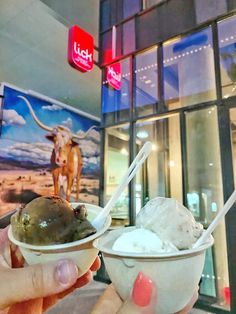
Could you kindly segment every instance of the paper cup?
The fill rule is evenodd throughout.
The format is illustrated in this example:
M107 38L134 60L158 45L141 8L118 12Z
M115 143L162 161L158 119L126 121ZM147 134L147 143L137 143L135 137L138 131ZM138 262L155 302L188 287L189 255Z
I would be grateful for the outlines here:
M21 242L15 239L13 235L11 225L8 231L8 236L10 241L18 246L24 258L29 265L40 263L45 263L58 260L64 258L72 259L77 265L79 269L79 276L81 276L88 271L90 267L95 259L97 255L99 250L95 248L92 244L94 240L103 234L109 227L111 223L111 216L108 216L102 228L92 235L81 240L76 241L68 243L51 245L39 246L29 244ZM83 204L86 206L88 213L88 218L91 222L95 218L102 209L101 207L95 205L83 203L70 203L74 208L79 205Z
M215 239L211 236L208 241L198 248L194 249L184 250L172 253L147 254L118 252L112 250L113 243L122 233L131 231L135 227L127 227L105 233L104 235L94 241L94 246L103 253L106 269L111 280L117 291L124 301L129 297L133 287L133 284L139 272L141 272L150 277L157 287L157 296L156 313L161 314L172 314L179 311L185 307L192 297L199 283L203 269L206 249L213 245Z

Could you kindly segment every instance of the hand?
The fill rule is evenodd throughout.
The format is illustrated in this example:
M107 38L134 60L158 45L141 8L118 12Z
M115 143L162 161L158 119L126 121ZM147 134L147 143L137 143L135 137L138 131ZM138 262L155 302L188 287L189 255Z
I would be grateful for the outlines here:
M156 287L149 277L145 276L143 273L139 273L134 284L132 292L130 297L124 303L116 292L112 284L108 286L104 293L99 299L97 303L91 313L92 314L151 314L155 313L155 305L158 300ZM198 290L197 288L190 302L185 306L185 308L177 313L175 314L187 314L192 308L198 297Z
M100 266L100 261L98 257L94 263L86 274L79 278L78 277L78 270L73 261L65 259L55 263L39 264L31 266L23 267L24 261L17 247L10 245L7 235L7 228L0 231L0 275L1 279L0 284L0 313L15 314L41 314L60 299L77 288L86 284L92 279L92 275L91 271L97 270Z

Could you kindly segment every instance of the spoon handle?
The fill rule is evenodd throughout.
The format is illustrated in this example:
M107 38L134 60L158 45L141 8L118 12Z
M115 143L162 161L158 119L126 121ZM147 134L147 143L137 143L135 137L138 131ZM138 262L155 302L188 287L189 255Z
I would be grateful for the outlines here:
M199 246L203 244L212 233L215 229L221 220L226 214L236 201L236 190L234 190L234 191L229 198L222 208L217 214L211 223L206 230L206 231L203 232L201 236L196 242L193 246L193 248L199 247Z
M92 222L92 224L97 230L101 227L104 222L105 219L110 212L112 208L115 204L118 199L125 188L129 183L137 172L140 167L149 155L152 149L152 145L151 142L146 142L141 149L131 164L124 176L115 192L104 208Z

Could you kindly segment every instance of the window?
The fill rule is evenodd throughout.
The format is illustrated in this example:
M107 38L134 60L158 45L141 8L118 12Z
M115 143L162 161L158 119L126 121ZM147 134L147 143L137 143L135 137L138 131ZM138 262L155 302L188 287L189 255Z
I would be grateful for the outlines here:
M139 0L123 0L123 15L124 19L129 17L141 11L141 1Z
M135 49L135 26L134 19L128 22L123 24L123 55L125 55L129 53L134 51Z
M154 113L155 112L156 104L158 100L158 91L157 58L157 47L149 50L143 53L136 55L134 63L134 102L135 112L137 116L142 116Z
M101 17L100 21L101 25L101 31L105 30L110 27L110 8L109 1L107 0L103 0L105 1L101 2Z
M136 211L137 213L147 201L158 196L169 197L175 197L178 201L182 203L182 174L181 157L180 134L179 115L172 115L170 117L152 121L140 121L136 123L136 139L137 151L141 148L144 142L151 141L153 146L153 150L142 168L138 173L136 177Z
M215 77L214 60L212 42L212 34L210 26L205 29L182 38L173 40L164 44L164 61L164 95L166 103L169 109L173 109L191 105L216 99Z
M144 0L145 9L146 8L148 8L152 6L160 3L164 1L162 0Z
M120 85L117 89L110 85L107 80L107 73L105 68L104 75L102 91L102 111L103 119L105 124L109 124L124 121L129 119L130 105L130 58L120 62L120 68L121 80Z
M101 38L102 44L102 58L101 62L105 64L112 62L112 33L113 32L109 31L105 33L104 33Z
M219 45L221 78L222 92L222 96L225 98L236 95L236 17L234 16L229 18L218 23Z
M106 129L105 142L105 183L104 204L106 204L112 196L115 191L116 190L129 166L129 125L128 124L120 126ZM129 206L128 185L116 203L111 212L112 220L112 225L129 225L128 210Z
M198 221L200 221L206 228L214 218L217 213L223 206L223 198L220 154L217 117L217 110L215 106L205 109L186 113L187 165L187 203L188 207ZM227 255L225 225L224 221L215 229L214 234L215 244L213 249L208 250L206 254L206 259L199 293L217 298L217 304L224 307L227 307L226 299L224 294L225 290L229 285L227 259Z

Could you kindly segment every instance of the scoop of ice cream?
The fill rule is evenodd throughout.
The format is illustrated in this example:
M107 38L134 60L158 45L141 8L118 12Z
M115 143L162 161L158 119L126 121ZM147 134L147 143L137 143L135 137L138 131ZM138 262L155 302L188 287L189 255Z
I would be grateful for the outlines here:
M192 247L192 246L200 236L203 230L203 226L199 223L196 222L193 216L189 210L174 199L170 198L157 197L149 201L141 210L137 216L136 223L137 227L142 227L147 229L153 232L164 241L168 241L170 242L179 249L188 249Z
M142 228L138 228L128 232L126 232L117 238L113 245L112 249L116 251L126 252L133 253L161 253L174 252L178 250L174 245L167 241L163 241L154 233L146 229Z
M56 196L50 196L46 197L40 197L35 199L26 205L21 207L11 218L12 231L15 238L19 241L35 245L48 245L65 243L81 239L96 232L96 231L89 222L86 217L86 213L81 213L79 219L77 219L79 209L74 210L70 204L65 200Z

